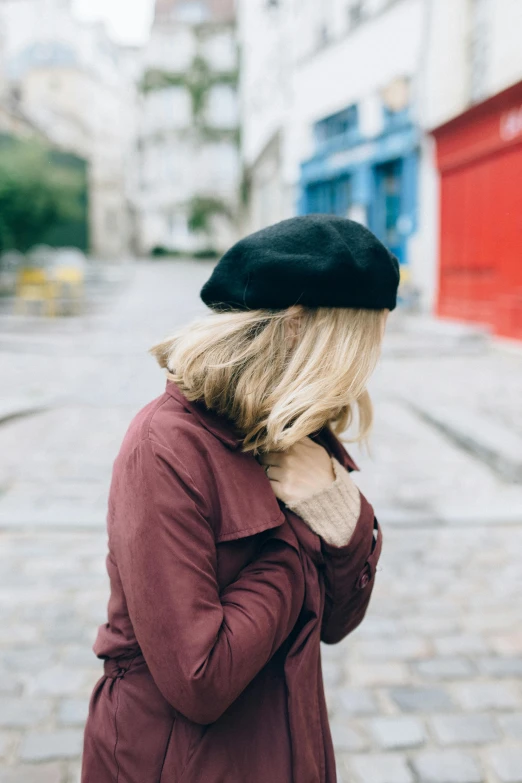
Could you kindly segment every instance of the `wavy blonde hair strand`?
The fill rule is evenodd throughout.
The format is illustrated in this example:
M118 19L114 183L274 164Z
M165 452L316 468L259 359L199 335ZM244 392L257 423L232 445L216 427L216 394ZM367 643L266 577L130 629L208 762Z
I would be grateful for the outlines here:
M189 400L201 400L209 408L230 419L243 441L242 449L256 454L262 451L285 450L302 438L328 425L337 436L351 425L358 413L359 430L353 438L344 437L347 442L367 441L374 414L366 386L380 355L386 310L294 306L285 310L260 310L211 313L182 328L178 332L148 349ZM298 315L299 330L294 340L290 323Z

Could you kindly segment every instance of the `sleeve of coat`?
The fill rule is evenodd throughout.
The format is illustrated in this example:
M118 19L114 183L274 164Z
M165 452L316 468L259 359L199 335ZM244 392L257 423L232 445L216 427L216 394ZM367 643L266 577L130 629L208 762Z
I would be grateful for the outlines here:
M217 557L213 531L204 512L206 504L181 463L168 449L145 438L129 456L120 473L114 510L118 567L136 637L157 686L170 704L189 719L202 725L216 721L263 667L290 633L298 617L304 598L304 579L298 553L293 547L276 538L267 537L256 559L241 571L236 580L220 593L217 580Z
M371 505L361 492L361 507L360 514L350 541L345 546L337 547L320 540L325 563L325 605L321 633L321 641L330 644L339 642L360 624L366 612L374 585L376 566L381 552L382 542L382 533Z

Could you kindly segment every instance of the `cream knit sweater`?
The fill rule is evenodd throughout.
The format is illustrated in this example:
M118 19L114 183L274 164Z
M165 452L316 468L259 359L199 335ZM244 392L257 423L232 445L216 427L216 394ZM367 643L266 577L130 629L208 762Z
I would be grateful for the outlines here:
M359 517L361 506L361 496L358 488L351 478L349 471L341 465L335 457L331 457L335 475L335 479L330 486L303 499L286 505L306 522L310 528L328 543L338 547L346 545L350 540Z

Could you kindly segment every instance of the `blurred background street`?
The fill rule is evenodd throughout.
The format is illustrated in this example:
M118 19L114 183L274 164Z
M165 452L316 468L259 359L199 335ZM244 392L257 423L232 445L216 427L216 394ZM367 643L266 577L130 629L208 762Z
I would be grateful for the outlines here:
M522 5L516 0L340 0L300 3L289 0L141 0L130 7L119 0L0 0L0 783L78 783L83 728L89 695L102 667L90 649L107 605L105 513L113 460L132 415L164 389L165 378L146 349L206 309L197 294L223 249L241 235L296 213L330 212L366 223L397 255L401 263L400 307L391 315L381 362L370 388L377 413L370 454L346 444L361 469L354 478L373 505L385 537L374 596L365 623L339 646L322 648L340 783L522 783L522 48Z
M373 504L386 536L374 598L366 622L340 646L324 649L325 674L342 781L515 781L521 768L522 678L522 485L505 475L510 449L497 467L480 453L481 430L476 430L464 448L440 424L470 420L503 435L494 442L499 454L514 436L522 439L519 403L522 380L522 355L497 349L484 335L396 312L391 318L383 358L372 387L377 413L372 458L347 445L362 468L356 479ZM122 281L100 284L97 307L87 316L35 324L34 318L1 318L0 365L6 419L0 429L0 660L0 717L1 781L56 783L77 781L82 732L90 689L102 670L90 649L98 623L104 622L107 597L105 507L112 462L132 414L163 390L164 376L145 349L178 324L205 310L197 291L211 269L207 261L180 261L133 264ZM520 471L520 449L509 469ZM515 390L511 399L502 392L508 386ZM425 411L441 418L427 421Z

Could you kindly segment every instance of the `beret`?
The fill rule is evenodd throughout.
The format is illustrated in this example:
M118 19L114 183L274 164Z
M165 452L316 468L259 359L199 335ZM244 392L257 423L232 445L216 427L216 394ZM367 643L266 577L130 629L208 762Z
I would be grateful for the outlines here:
M309 307L339 307L373 309L395 309L400 274L398 260L377 238L370 230L355 221L331 215L314 214L287 219L244 237L230 248L218 262L199 293L203 302L213 309L222 310L284 309L296 303Z

